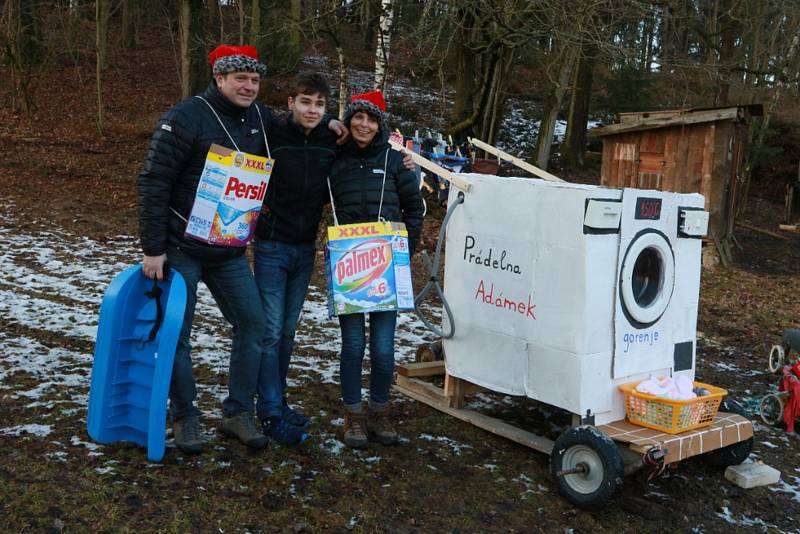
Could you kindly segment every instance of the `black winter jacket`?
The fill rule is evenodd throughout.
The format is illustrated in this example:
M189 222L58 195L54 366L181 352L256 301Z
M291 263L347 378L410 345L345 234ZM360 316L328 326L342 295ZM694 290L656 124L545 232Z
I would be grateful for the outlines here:
M264 203L264 208L258 222L256 237L262 240L272 240L296 244L315 242L323 206L328 202L329 197L326 180L337 152L336 135L328 129L328 117L306 135L302 127L296 123L290 113L287 119L275 122L269 136L270 146L275 163Z
M361 150L351 138L332 167L330 176L336 214L339 225L373 221L377 221L380 205L380 216L385 220L405 223L409 237L409 245L412 252L416 250L421 234L424 209L422 199L414 172L406 169L403 163L403 155L389 147L387 134L380 132L369 146ZM382 206L381 197L385 163L386 175Z
M158 256L166 252L168 246L174 246L201 260L216 261L234 258L244 253L245 247L225 247L208 245L199 241L184 237L186 222L171 211L170 207L188 219L209 148L214 143L233 149L230 139L206 103L196 97L190 97L174 106L159 119L151 140L145 165L138 179L139 201L139 225L142 248L145 255ZM241 151L257 155L266 155L264 135L256 106L260 109L267 135L274 121L271 111L258 102L245 109L234 105L218 89L213 80L208 88L201 94L214 108Z

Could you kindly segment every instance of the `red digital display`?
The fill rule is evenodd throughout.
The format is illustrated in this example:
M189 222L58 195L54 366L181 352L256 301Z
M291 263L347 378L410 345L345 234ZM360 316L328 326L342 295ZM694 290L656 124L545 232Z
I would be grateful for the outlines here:
M647 198L642 197L637 198L636 207L635 219L656 220L660 219L662 200L659 198Z

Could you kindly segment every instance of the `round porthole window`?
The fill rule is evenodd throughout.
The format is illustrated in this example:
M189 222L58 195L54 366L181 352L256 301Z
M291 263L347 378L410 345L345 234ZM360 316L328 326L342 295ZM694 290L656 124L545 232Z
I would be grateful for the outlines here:
M620 291L623 309L628 317L639 327L647 327L656 322L663 314L670 302L674 286L674 255L664 235L655 231L647 231L637 236L631 243L625 255L620 275Z

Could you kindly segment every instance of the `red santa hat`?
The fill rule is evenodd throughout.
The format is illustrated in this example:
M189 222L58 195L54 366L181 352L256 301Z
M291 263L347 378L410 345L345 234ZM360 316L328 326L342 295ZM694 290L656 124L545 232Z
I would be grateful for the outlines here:
M251 45L244 45L240 46L221 44L209 53L209 58L213 74L225 74L233 72L253 72L265 77L267 70L265 65L259 61L259 55L255 47Z

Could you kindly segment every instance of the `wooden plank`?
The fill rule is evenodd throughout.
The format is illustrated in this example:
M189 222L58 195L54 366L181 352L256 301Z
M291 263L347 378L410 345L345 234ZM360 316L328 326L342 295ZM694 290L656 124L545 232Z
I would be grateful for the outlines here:
M564 180L544 170L534 166L493 146L474 138L468 138L469 142L476 147L512 163L518 167L538 177L551 181L564 182Z
M737 226L743 228L772 237L777 239L790 241L790 237L766 230L740 221L736 221L735 224Z
M407 150L401 145L393 141L388 141L393 149L404 154L409 154L414 162L429 171L447 180L452 184L465 192L469 192L472 186L468 181L456 175L450 171L425 158L419 154Z
M444 361L438 360L440 361L424 362L420 362L401 364L397 365L397 371L399 375L410 377L433 376L445 374L445 366Z
M446 373L444 385L444 393L448 400L448 406L455 408L463 408L465 403L464 398L465 393L464 382L465 381Z
M724 120L732 120L738 118L738 108L726 108L724 109L690 112L676 116L666 117L654 117L631 122L621 123L598 127L588 131L589 137L599 137L628 132L673 126L677 126L694 124Z
M525 446L546 454L550 455L555 444L552 440L521 429L496 418L490 417L468 409L448 407L444 401L439 402L433 399L427 389L419 388L420 384L425 384L441 391L441 388L436 388L417 379L409 379L398 376L398 382L395 389L413 398L447 414L485 430ZM411 387L406 387L413 382L417 382ZM402 385L400 378L404 379Z
M753 436L753 430L752 423L740 415L719 412L711 426L676 434L669 434L656 430L634 425L624 420L596 427L617 442L628 443L631 450L642 454L654 447L664 447L667 452L665 463L670 464L694 456L712 451L731 444L746 440Z
M420 401L435 407L447 405L448 401L442 389L434 385L415 378L410 378L399 375L396 378L395 388L400 391Z
M780 230L785 231L796 233L800 233L800 226L796 224L780 224L779 227Z

